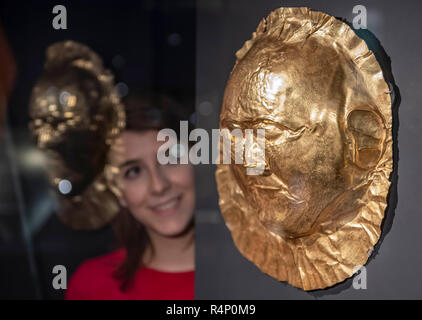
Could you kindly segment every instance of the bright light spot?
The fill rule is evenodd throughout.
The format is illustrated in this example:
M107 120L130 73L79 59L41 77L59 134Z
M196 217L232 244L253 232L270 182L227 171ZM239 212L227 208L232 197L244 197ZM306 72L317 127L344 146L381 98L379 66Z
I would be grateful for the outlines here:
M276 74L270 74L268 78L267 93L266 98L271 101L272 101L276 100L276 96L279 95L285 83L285 81L283 77Z
M208 101L204 101L200 103L198 107L198 111L201 115L206 116L210 115L212 113L213 109L213 105Z
M126 83L120 82L116 84L115 88L121 98L126 96L127 95L129 90L127 85L125 84Z
M72 185L70 181L66 179L64 179L60 181L58 185L58 190L59 188L60 193L65 194L66 194L70 193L72 189Z
M64 91L60 93L59 100L62 105L67 105L68 100L70 96L71 96L69 92L65 91Z
M318 119L321 123L323 120L324 118L325 120L326 113L326 109L324 109L320 112L319 119Z
M311 122L315 121L317 116L317 112L318 113L316 109L317 108L313 108L311 112L310 118Z

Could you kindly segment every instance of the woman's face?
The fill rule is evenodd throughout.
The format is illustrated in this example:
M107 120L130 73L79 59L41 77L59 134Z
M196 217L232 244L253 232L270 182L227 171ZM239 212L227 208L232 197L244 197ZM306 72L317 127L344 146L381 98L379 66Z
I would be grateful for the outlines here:
M194 172L192 164L173 164L161 165L157 160L157 151L164 142L157 141L157 130L149 130L147 131L124 131L116 147L112 148L110 158L112 164L120 169L117 182L122 192L124 204L135 218L146 227L149 232L154 232L164 236L172 237L183 233L189 225L193 216L195 202L194 179Z

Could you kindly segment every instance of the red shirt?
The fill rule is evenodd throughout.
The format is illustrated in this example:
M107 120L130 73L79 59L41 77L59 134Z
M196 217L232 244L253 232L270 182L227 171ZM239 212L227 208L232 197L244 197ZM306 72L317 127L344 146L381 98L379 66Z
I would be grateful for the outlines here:
M133 299L144 300L194 300L194 270L183 272L169 272L161 271L145 267L140 268L134 279L133 286L126 292L122 292L119 288L119 281L113 278L112 274L123 260L125 255L125 250L121 249L106 255L91 259L85 262L79 267L71 278L65 296L66 300L120 300L125 299L129 300Z

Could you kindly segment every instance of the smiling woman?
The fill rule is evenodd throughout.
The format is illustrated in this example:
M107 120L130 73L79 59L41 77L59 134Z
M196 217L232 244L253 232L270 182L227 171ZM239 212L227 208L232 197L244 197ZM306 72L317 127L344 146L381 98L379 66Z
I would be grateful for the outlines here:
M107 255L89 260L81 265L71 279L66 295L67 299L194 299L194 210L195 196L193 168L191 164L175 164L161 165L157 160L157 151L163 142L157 141L158 131L163 128L177 128L179 123L178 118L167 109L168 101L163 95L147 96L136 96L128 97L125 102L127 126L109 152L109 160L112 166L119 169L114 177L121 209L114 222L114 228L120 248Z

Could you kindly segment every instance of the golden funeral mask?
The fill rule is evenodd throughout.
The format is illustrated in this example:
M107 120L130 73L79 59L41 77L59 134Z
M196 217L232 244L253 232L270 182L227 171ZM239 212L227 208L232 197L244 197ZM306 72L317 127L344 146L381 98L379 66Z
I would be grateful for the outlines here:
M222 214L231 233L236 246L243 255L270 276L305 290L326 288L346 279L365 264L372 249L379 239L390 184L389 177L392 170L392 106L389 89L375 56L349 26L334 17L305 8L279 8L261 21L253 35L236 54L236 62L226 86L220 117L220 129L265 129L265 170L259 175L247 175L247 164L218 164L216 176Z
M48 48L43 73L33 88L30 104L30 128L39 148L46 152L49 178L57 193L60 205L59 215L64 222L75 229L92 229L101 227L112 219L119 210L118 202L112 191L113 187L106 178L107 154L111 145L125 125L124 109L114 88L113 75L105 69L99 56L86 46L72 41L55 43Z

